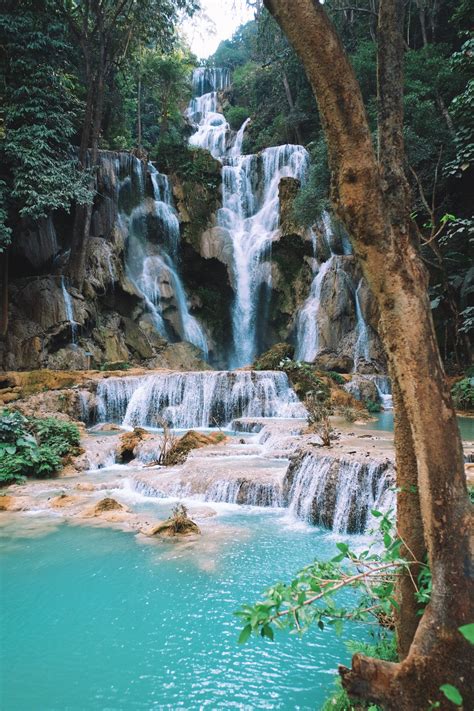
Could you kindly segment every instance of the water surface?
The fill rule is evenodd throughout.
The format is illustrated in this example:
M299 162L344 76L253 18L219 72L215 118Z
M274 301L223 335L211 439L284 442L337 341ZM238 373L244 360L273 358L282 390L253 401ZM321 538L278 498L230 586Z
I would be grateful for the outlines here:
M40 520L30 516L31 524L20 538L18 528L2 528L1 634L0 665L2 670L1 707L7 711L109 711L135 709L319 709L331 689L337 664L350 660L343 641L330 630L313 629L302 638L280 633L277 643L258 639L240 648L236 643L239 625L232 612L244 602L254 601L265 587L279 579L287 580L293 572L317 556L331 556L335 542L331 535L290 522L284 512L222 506L218 517L203 523L204 536L196 544L156 543L117 531L73 527L63 524L39 537L26 537ZM364 630L354 625L344 637L364 635Z

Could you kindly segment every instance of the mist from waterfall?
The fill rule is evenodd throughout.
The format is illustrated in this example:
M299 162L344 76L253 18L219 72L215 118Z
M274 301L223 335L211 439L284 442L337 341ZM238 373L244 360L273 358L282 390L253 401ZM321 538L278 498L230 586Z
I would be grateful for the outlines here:
M222 162L222 206L217 215L218 225L229 235L233 248L233 259L232 270L234 297L232 312L232 353L229 367L240 367L252 362L258 352L258 319L270 294L272 276L270 256L272 242L277 234L279 215L279 203L278 190L281 177L293 177L303 182L306 178L309 162L308 152L301 146L289 144L268 148L257 155L242 155L242 146L247 120L235 136L224 117L218 110L218 91L228 87L230 78L228 71L215 68L211 70L199 68L192 77L195 94L188 107L188 116L195 126L195 132L190 138L190 144L206 149Z

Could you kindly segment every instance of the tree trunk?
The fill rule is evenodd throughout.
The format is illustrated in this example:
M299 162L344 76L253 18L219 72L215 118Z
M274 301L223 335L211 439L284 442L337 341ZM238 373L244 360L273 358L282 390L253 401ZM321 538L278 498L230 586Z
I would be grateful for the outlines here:
M80 155L80 162L83 169L88 168L91 172L89 188L94 189L96 178L96 169L98 161L98 147L102 120L105 85L105 60L101 56L96 76L90 79L83 133L81 140ZM68 274L73 284L81 291L85 277L86 259L86 247L89 236L93 207L93 202L76 206L70 257L68 265Z
M418 492L417 465L411 430L396 380L392 378L392 388L394 400L394 420L395 438L398 445L396 450L397 486L397 532L403 543L400 554L408 560L424 561L426 550L421 522L420 502ZM415 597L416 583L420 569L419 565L412 565L409 571L405 571L397 583L396 594L400 610L396 612L396 633L399 658L404 659L407 655L420 621L420 606Z
M8 247L2 252L0 254L0 262L1 290L0 335L3 339L7 335L9 322L9 294L8 290L9 282L9 260Z
M140 150L142 146L142 124L141 101L141 74L138 78L137 93L137 145Z
M283 84L285 91L286 97L291 111L294 112L294 108L295 109L290 87L287 76L285 71L283 69L282 76ZM303 143L299 123L295 118L295 131L297 142L298 144L302 145Z
M350 694L380 703L387 709L410 711L427 708L428 700L444 702L439 686L448 682L460 690L467 708L474 707L474 691L469 681L471 647L458 631L458 627L473 621L472 570L469 537L472 521L471 507L468 500L460 435L436 340L427 292L427 278L415 242L407 197L397 207L393 194L405 193L402 176L383 169L376 159L359 85L340 41L322 5L312 0L265 0L265 4L280 25L302 60L317 101L328 146L332 200L338 215L346 226L365 277L378 304L381 316L381 336L389 362L391 375L397 383L411 433L417 465L417 479L423 529L433 580L432 599L420 623L406 659L395 665L354 655L352 670L342 669L343 684ZM394 46L384 47L379 55L386 64L383 76L399 76L401 25L397 17L398 0L381 0L380 13L386 23L385 41L394 41ZM390 116L400 102L381 88L379 96L395 102L387 110L386 136L392 132L386 166L391 166L401 118ZM403 455L403 443L396 439L397 458Z

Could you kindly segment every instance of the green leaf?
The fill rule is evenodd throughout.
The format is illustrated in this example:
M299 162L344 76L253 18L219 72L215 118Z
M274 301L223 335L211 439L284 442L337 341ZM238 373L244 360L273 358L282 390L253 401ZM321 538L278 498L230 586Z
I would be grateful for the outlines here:
M440 689L448 700L458 706L462 705L463 701L462 697L460 693L457 688L450 684L445 684L441 686L440 685Z
M469 623L458 628L459 632L472 644L474 645L474 623Z
M252 631L252 628L250 624L247 624L242 630L239 636L238 641L239 644L243 644L247 642L247 641L251 635Z
M274 634L273 630L269 625L265 625L262 629L262 636L267 638L273 641L274 639Z
M383 515L383 513L377 510L372 510L371 513L374 517L382 517Z
M343 553L347 553L349 549L349 547L346 543L340 542L339 541L336 545L337 548Z

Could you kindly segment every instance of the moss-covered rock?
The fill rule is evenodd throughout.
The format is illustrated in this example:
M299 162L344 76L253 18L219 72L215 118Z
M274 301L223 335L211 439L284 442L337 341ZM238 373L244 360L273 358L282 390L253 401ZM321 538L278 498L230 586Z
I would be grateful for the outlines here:
M291 344L283 343L277 343L264 353L258 357L253 366L254 370L278 370L280 367L280 363L285 359L291 359L294 354L294 348Z

